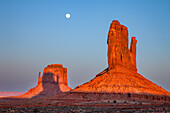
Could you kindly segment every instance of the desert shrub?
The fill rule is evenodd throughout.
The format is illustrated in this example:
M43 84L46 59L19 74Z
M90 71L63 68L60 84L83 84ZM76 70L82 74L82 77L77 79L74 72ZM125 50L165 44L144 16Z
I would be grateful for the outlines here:
M116 103L116 100L114 100L113 103Z
M34 111L33 112L37 113L38 111L38 109L36 108L32 110Z
M131 97L131 93L129 93L127 94L129 98Z
M139 102L140 105L142 105L142 102Z
M167 110L164 108L163 108L162 107L163 111Z
M146 99L148 99L148 95L146 95Z

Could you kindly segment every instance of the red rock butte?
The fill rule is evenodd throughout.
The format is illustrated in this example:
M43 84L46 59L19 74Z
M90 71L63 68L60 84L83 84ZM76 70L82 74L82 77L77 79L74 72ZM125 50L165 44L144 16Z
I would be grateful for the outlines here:
M71 89L72 88L68 87L67 78L67 68L63 68L63 65L61 64L51 64L44 68L43 75L41 78L41 74L39 71L38 82L37 86L31 89L26 93L22 95L18 96L13 97L15 98L29 98L45 96L50 96L58 94L58 93L70 91Z
M145 78L137 72L136 63L136 45L137 41L135 37L132 37L130 46L130 50L128 47L128 30L126 26L120 24L118 20L113 20L113 21L110 26L107 42L108 46L108 55L107 53L108 59L108 68L106 69L102 72L96 75L96 77L88 82L76 87L73 91L74 92L93 92L122 93L131 93L144 94L165 95L169 95L169 92L165 90L159 86L149 80Z

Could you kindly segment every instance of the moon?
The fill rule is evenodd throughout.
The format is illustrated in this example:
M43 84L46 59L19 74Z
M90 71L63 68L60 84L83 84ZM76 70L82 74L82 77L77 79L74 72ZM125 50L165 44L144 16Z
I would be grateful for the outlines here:
M70 14L68 13L64 16L66 16L66 18L70 18Z

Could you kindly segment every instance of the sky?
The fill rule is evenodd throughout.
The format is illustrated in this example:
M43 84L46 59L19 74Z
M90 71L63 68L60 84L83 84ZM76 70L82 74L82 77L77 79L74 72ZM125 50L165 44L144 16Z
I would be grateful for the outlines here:
M121 24L125 25L128 29L129 33L129 41L133 35L137 40L137 63L138 73L167 90L170 91L170 44L170 0L0 0L0 91L14 91L25 92L36 86L39 72L43 72L44 67L50 64L55 64L62 63L68 70L68 85L73 88L86 82L95 77L95 75L107 68L107 36L111 22L114 20L119 20ZM68 13L72 16L69 19L64 16Z

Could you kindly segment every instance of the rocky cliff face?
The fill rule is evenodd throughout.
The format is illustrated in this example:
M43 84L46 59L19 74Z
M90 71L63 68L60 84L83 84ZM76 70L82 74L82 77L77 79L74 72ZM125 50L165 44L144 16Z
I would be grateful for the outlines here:
M101 92L128 93L148 94L163 95L169 95L169 92L165 90L159 86L145 78L141 75L137 73L136 62L136 45L137 41L135 37L132 37L130 47L130 49L128 49L128 32L127 27L123 26L118 22L120 21L114 20L111 24L108 35L108 41L107 39L108 47L108 68L106 69L102 72L98 74L97 74L95 78L86 83L73 89L73 92Z
M111 23L111 24L108 35L108 41L107 39L108 47L108 60L109 70L114 68L118 65L123 66L132 70L137 71L136 66L136 45L137 41L136 41L135 37L132 38L131 45L130 49L128 49L128 31L126 26L120 24L119 21L115 20Z
M69 88L67 82L67 68L63 68L62 64L51 64L44 68L43 75L41 78L41 73L39 72L38 78L38 82L37 86L31 89L26 93L22 95L18 96L18 98L28 98L44 96L51 96L57 94L61 92L66 92L71 90L70 86Z

